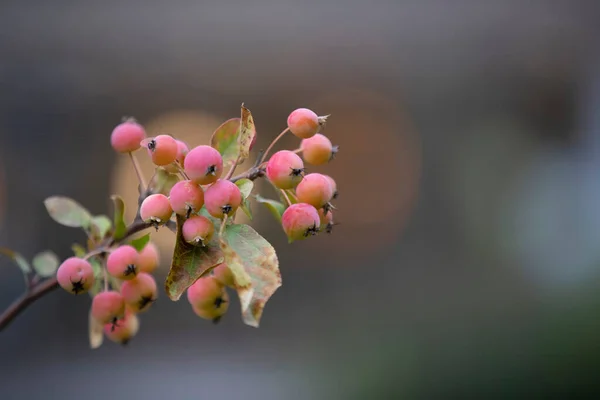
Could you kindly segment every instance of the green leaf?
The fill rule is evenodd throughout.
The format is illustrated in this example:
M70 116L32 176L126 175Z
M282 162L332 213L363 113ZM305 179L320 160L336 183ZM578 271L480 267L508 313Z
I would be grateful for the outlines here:
M112 195L111 199L114 205L114 219L113 217L114 225L114 231L113 236L115 240L123 238L126 232L127 228L124 220L125 206L123 199L117 195Z
M95 277L94 283L90 289L88 293L93 298L97 294L103 290L104 286L104 268L102 264L97 258L93 257L88 260L92 267L94 274L94 279Z
M49 251L45 251L38 254L33 258L32 262L33 268L38 275L42 277L49 277L54 275L56 271L59 266L60 262L57 256L53 252Z
M203 247L188 244L183 238L182 233L182 226L185 221L184 217L177 215L177 230L175 247L170 270L167 277L165 286L168 297L174 301L178 300L186 289L190 286L200 277L207 273L224 259L216 236Z
M242 103L241 108L241 119L239 139L239 153L240 159L238 164L240 164L249 157L251 144L252 145L256 135L256 131L253 118L251 113Z
M276 252L271 244L248 225L240 224L226 226L220 241L226 265L230 268L234 277L234 283L240 299L243 320L247 325L258 327L265 304L282 283Z
M104 337L103 334L103 325L97 321L93 318L91 312L91 308L88 317L88 328L90 348L93 349L97 349L102 345Z
M92 234L99 239L103 239L112 227L112 222L109 217L103 215L94 216L91 220L91 226Z
M148 233L138 238L131 240L129 244L135 248L138 252L142 251L143 249L147 244L150 240L150 233Z
M180 180L179 175L172 173L168 171L163 167L156 167L155 173L150 182L148 189L153 193L160 193L168 196L172 187Z
M8 257L14 261L22 271L24 275L31 273L31 268L29 264L25 258L20 254L10 249L6 248L0 248L0 253Z
M281 218L287 207L282 203L278 201L266 198L259 195L254 195L256 201L265 205L276 219L279 222L281 222Z
M77 243L73 243L75 244L72 244L71 248L75 256L78 257L83 258L86 254L87 252L85 248L79 244Z
M249 197L255 184L251 180L247 179L241 179L237 181L236 180L236 184L239 188L242 195L242 201L241 208L248 217L248 218L252 219L252 214L250 206Z
M240 145L238 141L241 118L233 118L226 121L217 128L212 135L210 145L217 150L218 150L222 157L224 165L232 165L237 159L240 152Z
M56 222L65 226L72 227L77 227L88 228L92 217L88 210L72 199L60 196L54 196L46 199L44 203L49 214Z

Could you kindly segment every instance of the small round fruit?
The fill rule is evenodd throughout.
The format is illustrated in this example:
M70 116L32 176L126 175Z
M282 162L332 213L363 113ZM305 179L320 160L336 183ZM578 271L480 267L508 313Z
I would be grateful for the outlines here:
M286 209L282 216L282 227L288 238L289 242L297 240L302 240L318 233L320 224L320 219L318 211L314 206L304 203L293 204Z
M63 261L57 271L57 280L60 286L66 291L75 295L86 292L91 288L95 281L93 268L89 262L81 258L71 257Z
M123 317L125 312L125 304L123 296L119 292L113 291L104 291L95 295L92 302L91 313L93 318L102 324L114 323L119 319Z
M335 225L333 219L333 214L331 210L326 211L322 208L318 210L320 219L320 230L329 233L331 233L334 225Z
M111 144L114 150L120 153L126 153L135 151L140 148L140 143L146 136L144 128L133 119L130 118L115 127L111 134Z
M155 193L145 198L142 203L140 209L140 216L144 222L152 222L157 225L165 224L171 217L173 212L169 198L164 195L159 193Z
M222 218L226 215L230 216L234 215L236 211L242 202L242 198L240 190L237 185L228 180L219 180L206 189L204 200L206 209L210 215L216 218Z
M138 259L139 255L137 251L133 246L127 245L121 245L109 254L106 264L108 273L112 276L122 280L127 280L134 279L139 272L138 263Z
M306 108L299 108L295 110L288 116L287 123L290 130L294 135L302 139L306 139L315 135L319 128L319 120L317 114L311 110Z
M182 226L182 234L185 241L191 244L196 245L204 246L212 239L214 232L214 224L205 216L196 215L187 219Z
M229 296L227 292L223 289L221 296L215 297L212 303L201 306L192 306L192 309L196 315L204 319L211 320L214 324L218 323L224 314L228 311L229 301Z
M338 196L337 185L335 181L332 177L328 175L324 175L329 181L332 187L333 193L332 199L336 199Z
M216 298L222 295L225 291L223 284L222 284L211 275L207 275L196 280L187 290L187 297L188 301L192 306L199 307L203 307L213 303Z
M177 154L175 161L177 163L183 168L185 158L189 150L188 146L185 142L175 139L178 147ZM164 167L167 171L175 174L179 172L179 168L172 164L170 164Z
M279 189L291 189L296 187L300 183L303 178L304 170L304 164L302 160L298 155L291 151L285 150L281 150L272 155L267 164L266 169L266 174L269 180Z
M154 164L158 166L165 166L174 162L178 155L178 145L176 141L172 136L166 135L158 135L158 136L144 140L143 143L147 148L150 156Z
M329 139L325 136L321 134L317 134L310 138L302 140L301 145L303 159L309 164L316 165L322 165L329 162L337 151L337 147L334 147Z
M226 286L234 288L234 278L232 273L229 267L225 263L221 263L212 269L212 275L217 281Z
M124 345L128 343L137 333L139 330L139 319L136 314L130 311L126 311L125 316L114 324L113 323L105 324L103 329L106 336L111 341Z
M296 188L296 195L299 202L310 204L316 208L320 208L326 205L333 197L333 189L329 180L325 175L317 173L313 173L305 176L304 178Z
M184 161L184 170L190 179L200 185L206 185L215 182L221 175L223 171L223 161L219 152L210 146L204 145L200 145L189 151Z
M171 189L169 196L169 200L173 211L177 214L188 217L193 213L198 212L204 204L204 193L201 187L197 184L190 180L177 182Z
M157 247L154 243L150 242L138 253L138 261L137 265L140 272L151 273L157 268L160 259L160 255Z
M142 272L137 275L135 279L125 281L121 286L120 292L124 299L126 305L135 312L141 312L146 311L157 296L157 285L152 275Z

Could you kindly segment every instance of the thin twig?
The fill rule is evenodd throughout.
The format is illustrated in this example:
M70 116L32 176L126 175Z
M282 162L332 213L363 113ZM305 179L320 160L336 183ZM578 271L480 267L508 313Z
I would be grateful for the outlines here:
M289 198L288 195L285 190L281 189L279 189L280 191L283 195L286 200L286 201L288 204L288 206L292 206L292 203Z
M140 193L142 193L146 190L147 186L147 184L145 180L140 166L133 152L129 152L130 157L135 171L137 176L140 187Z
M227 180L231 178L241 159L241 156L238 155L237 159L234 162L230 169L226 175L223 179L227 179Z
M264 162L270 151L277 142L289 131L289 127L288 127L282 131L271 143L260 159L260 163L258 164L262 164Z
M172 163L177 169L181 175L185 180L190 180L189 176L186 173L184 169L179 163L180 162L176 161Z

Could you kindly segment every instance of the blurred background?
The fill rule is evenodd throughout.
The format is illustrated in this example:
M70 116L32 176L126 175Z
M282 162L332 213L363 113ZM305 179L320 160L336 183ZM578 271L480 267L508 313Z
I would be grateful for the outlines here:
M71 196L95 213L112 213L109 194L123 194L133 214L136 180L127 158L111 152L109 134L124 115L134 115L151 134L172 133L193 145L204 144L221 121L238 116L242 101L253 112L259 137L256 148L264 148L284 127L289 111L308 106L321 115L332 114L324 133L342 149L333 164L311 170L334 175L340 192L334 234L289 245L275 221L256 203L253 226L275 245L284 282L267 305L259 330L242 324L237 298L221 323L215 326L194 316L186 300L171 303L163 292L150 313L141 316L141 331L126 349L109 342L94 352L88 348L87 317L90 299L55 291L34 304L0 335L0 399L166 399L354 399L579 398L600 396L600 171L600 4L596 1L419 1L415 0L329 1L88 1L2 1L0 12L0 243L30 257L47 248L66 258L73 242L85 240L82 232L54 224L41 203L50 195ZM4 308L23 291L20 271L4 258L0 262L0 306ZM164 256L159 279L167 275L172 237L167 231L155 235ZM295 148L299 142L290 134L279 147Z

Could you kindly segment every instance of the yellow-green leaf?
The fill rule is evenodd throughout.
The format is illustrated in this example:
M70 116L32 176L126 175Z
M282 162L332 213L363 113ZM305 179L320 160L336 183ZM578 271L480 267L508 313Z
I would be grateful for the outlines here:
M244 213L248 216L249 219L252 219L252 212L250 206L249 197L255 184L251 180L243 178L235 182L239 189L242 195L242 203L240 207Z
M58 223L70 227L77 227L88 228L92 217L88 210L83 207L83 206L72 199L61 196L48 197L44 202L45 206L50 216Z
M123 199L117 195L112 195L111 198L113 202L114 206L114 231L113 236L116 240L121 239L125 235L127 228L124 220L125 206Z
M239 139L239 153L240 159L238 163L240 164L249 157L250 152L250 148L252 145L256 135L256 131L254 121L251 113L242 103L241 110L241 119Z
M91 309L88 316L88 321L89 341L91 349L96 349L100 347L103 342L103 325L93 318L91 314Z
M233 164L237 159L240 152L239 135L241 118L233 118L226 121L215 130L211 138L210 145L220 153L223 159L223 163L225 166Z
M21 270L25 278L26 286L29 281L27 275L31 272L31 268L27 260L20 254L10 249L6 248L0 248L0 253L8 257L14 261Z
M278 201L266 198L259 195L254 196L256 201L265 205L267 208L277 220L277 221L281 222L281 218L287 207L282 203Z
M94 216L91 220L91 229L92 233L96 238L103 239L110 230L112 226L112 222L107 216L103 215Z
M150 233L148 233L138 238L131 240L129 244L135 248L138 252L142 251L147 244L150 240Z
M38 275L42 277L49 277L54 275L58 267L60 262L56 254L50 251L45 251L38 254L33 258L32 262L33 268Z

